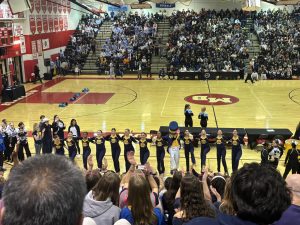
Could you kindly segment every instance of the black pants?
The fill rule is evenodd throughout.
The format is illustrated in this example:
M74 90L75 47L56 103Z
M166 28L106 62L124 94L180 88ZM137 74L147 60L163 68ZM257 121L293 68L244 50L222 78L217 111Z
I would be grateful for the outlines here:
M239 162L242 155L242 150L238 150L232 149L232 170L233 172L238 170Z
M126 172L130 169L131 165L129 161L128 162L127 153L134 150L127 151L129 150L124 150L124 154L125 164Z
M186 171L189 171L190 164L188 163L190 163L189 158L190 152L191 154L191 160L194 165L196 163L194 153L194 148L192 147L187 147L185 146L184 150L185 154L186 164Z
M25 143L20 142L18 152L18 157L20 161L22 161L26 158L24 158L24 153L23 149L25 149L26 154L27 158L31 157L31 154L28 143L27 142Z
M7 136L4 138L5 151L4 149L4 157L6 160L10 160L9 147L9 140Z
M43 83L41 77L39 76L41 75L36 73L35 76L35 81L34 82L35 84L38 79L40 82L41 83Z
M252 83L254 83L253 78L252 80L251 74L247 74L247 76L245 80L245 82L246 84L249 79Z
M83 164L85 169L87 169L87 160L90 154L91 154L91 150L90 147L83 147L83 156L82 154L83 158Z
M207 120L200 120L200 124L201 128L206 128L207 126Z
M3 160L4 154L3 156L3 151L0 151L0 168L3 168Z
M104 148L100 148L96 146L96 156L97 164L99 169L102 169L102 164L103 166L102 162L106 152L106 149Z
M222 163L224 168L224 172L227 173L228 173L228 170L226 161L225 156L226 158L226 149L224 148L218 148L217 146L217 168L218 172L222 171L220 169L221 161L222 159Z
M16 137L13 137L11 142L9 143L8 144L7 156L7 160L11 160L11 156L13 151L14 151L17 140Z
M164 148L163 147L161 148L156 148L156 152L157 164L157 169L159 173L160 174L164 174L165 170L164 162L165 152Z
M185 119L185 127L193 127L193 120L191 119Z
M150 153L148 149L149 148L143 149L144 148L140 149L140 161L142 165L145 165L150 155Z
M51 154L52 152L52 142L49 138L49 140L45 140L43 141L42 152L44 154Z
M119 145L118 147L114 147L110 148L112 149L112 157L114 165L115 172L118 173L120 172L120 167L119 158L121 150Z
M205 167L206 163L206 157L209 151L210 151L210 147L202 147L201 145L201 150L200 154L201 160L201 171L204 165Z
M296 164L289 164L289 162L286 166L284 174L283 173L283 177L285 180L287 176L290 172L292 169L292 174L296 174L298 171L298 165L299 167L298 163Z
M75 139L75 142L76 148L78 152L78 154L80 154L80 150L79 141L78 139Z
M74 146L70 146L68 149L69 153L69 157L71 161L74 161L76 156L76 147Z

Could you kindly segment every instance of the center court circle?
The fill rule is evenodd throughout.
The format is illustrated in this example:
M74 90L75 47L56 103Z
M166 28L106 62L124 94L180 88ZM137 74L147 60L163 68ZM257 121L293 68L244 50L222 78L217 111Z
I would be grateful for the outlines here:
M230 95L211 93L202 93L200 94L196 94L185 97L184 100L190 103L202 105L227 105L234 104L238 102L239 102L239 98Z

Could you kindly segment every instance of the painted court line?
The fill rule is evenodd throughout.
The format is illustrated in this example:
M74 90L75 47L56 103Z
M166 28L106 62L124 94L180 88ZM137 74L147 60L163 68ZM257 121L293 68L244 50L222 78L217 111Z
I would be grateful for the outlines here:
M252 95L257 101L266 113L271 118L273 118L272 114L270 112L265 106L264 104L260 99L253 91L253 89L250 89L249 85L248 87L250 90L250 92Z
M163 107L161 111L161 117L163 117L163 114L166 104L167 101L170 93L171 87L169 87L166 97L164 102Z

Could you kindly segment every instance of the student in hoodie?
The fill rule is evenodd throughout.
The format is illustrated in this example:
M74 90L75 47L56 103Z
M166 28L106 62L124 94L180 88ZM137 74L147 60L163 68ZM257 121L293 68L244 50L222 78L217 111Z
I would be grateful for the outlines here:
M290 191L280 173L272 167L265 165L261 165L257 163L252 163L250 164L246 164L231 176L231 187L229 195L231 196L231 203L235 212L235 216L220 213L215 221L206 221L204 217L199 217L192 220L185 225L217 225L266 225L271 224L280 219L283 212L290 206L291 202Z
M152 139L148 139L146 134L147 133L143 132L136 138L139 142L140 152L140 161L141 165L145 165L150 155L150 151L149 151L147 143L151 143L152 141Z
M120 180L119 176L115 173L111 172L107 172L101 177L99 181L93 189L86 196L84 202L83 209L83 213L85 217L90 217L95 221L97 225L112 225L119 220L120 212L120 208L118 207L119 201L119 192Z
M99 169L102 169L102 162L106 152L105 144L105 140L103 136L102 130L98 130L95 137L93 137L90 139L95 145L96 143L96 156L97 164Z

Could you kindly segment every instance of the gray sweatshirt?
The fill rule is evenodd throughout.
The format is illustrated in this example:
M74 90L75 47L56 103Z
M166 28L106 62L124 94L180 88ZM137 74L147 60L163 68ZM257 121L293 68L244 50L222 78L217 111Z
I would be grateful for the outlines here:
M83 210L83 214L85 217L89 217L93 219L96 223L98 225L112 225L117 221L119 220L120 212L120 208L116 206L114 206L110 199L109 199L105 201L97 201L93 199L92 191L90 191L86 196L84 201Z

